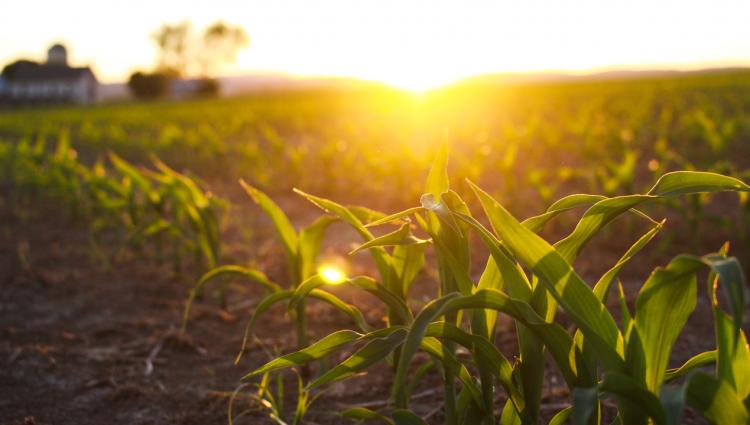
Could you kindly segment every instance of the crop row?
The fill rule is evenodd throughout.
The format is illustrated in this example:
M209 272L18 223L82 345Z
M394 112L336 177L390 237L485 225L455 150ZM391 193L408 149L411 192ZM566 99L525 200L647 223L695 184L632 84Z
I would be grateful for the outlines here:
M211 280L232 275L260 284L267 290L248 321L240 357L259 318L276 304L285 304L293 317L300 350L276 358L247 374L244 379L261 378L254 393L277 423L286 423L279 402L284 394L273 395L271 375L287 368L300 368L297 405L292 421L300 424L320 387L356 376L382 362L394 374L389 406L378 411L355 406L341 413L349 418L400 424L427 423L411 407L412 390L427 373L435 370L444 385L443 412L446 424L540 424L546 359L551 356L571 395L570 405L557 413L549 423L599 424L607 417L619 424L679 424L687 405L715 424L749 423L750 383L750 353L742 326L746 302L744 273L737 259L728 255L728 243L718 251L701 256L683 254L655 270L642 285L632 312L616 275L665 226L638 209L646 204L693 194L724 191L749 192L750 186L735 178L707 172L682 171L665 174L644 194L609 197L598 195L571 195L557 201L541 214L520 222L484 190L469 182L492 228L487 228L474 216L460 196L449 188L445 147L436 158L419 205L388 216L363 207L346 207L330 200L298 192L326 213L298 233L279 207L261 191L242 182L247 193L271 219L286 254L289 276L288 286L273 282L261 271L238 265L221 266L205 274L193 289L185 313L185 324L193 299ZM571 267L584 247L615 218L631 213L646 221L650 227L597 282L588 283ZM347 277L341 270L314 267L325 229L336 219L348 224L359 234L363 243L351 253L369 250L379 275ZM699 353L678 368L668 369L671 351L696 306L699 287L707 291L712 309L716 343L715 349ZM310 344L306 328L306 299L325 301L350 318L355 328L338 330ZM426 248L434 249L438 265L438 297L414 312L408 298L410 286L423 267ZM382 303L388 315L384 327L373 328L356 306L346 303L328 288L344 284L370 293ZM537 233L562 212L587 208L572 232L553 244ZM498 314L510 316L515 324L519 355L513 362L501 353L495 342ZM477 281L470 276L469 234L476 234L490 253L483 272ZM397 223L397 230L375 237L371 227ZM618 297L619 323L606 305L611 296ZM331 358L347 348L350 354L338 363ZM705 286L696 279L700 271L709 271ZM418 352L427 353L427 359L414 368Z

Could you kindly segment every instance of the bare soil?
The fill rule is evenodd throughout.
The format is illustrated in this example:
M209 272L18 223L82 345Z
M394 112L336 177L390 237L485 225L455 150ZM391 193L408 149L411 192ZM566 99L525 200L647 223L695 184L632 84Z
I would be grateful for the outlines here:
M240 384L240 377L269 360L269 354L294 350L294 331L283 308L266 315L256 329L257 338L237 366L233 361L240 346L244 324L262 292L258 288L233 282L225 309L211 295L194 305L186 334L178 332L184 304L191 281L189 276L175 277L169 266L133 257L120 259L107 270L91 256L85 226L58 218L53 210L25 221L3 212L0 241L0 424L165 424L226 424L228 397ZM356 403L381 408L389 396L391 371L383 364L363 376L330 386L312 408L304 423L319 424L351 423L334 413ZM242 245L240 232L227 230L228 255L239 262L255 256L272 278L283 280L283 255L264 220L244 219L252 230L252 245ZM707 303L701 297L698 308L675 349L673 363L677 365L694 354L713 347L713 330ZM429 376L416 392L413 409L439 423L442 394L437 376ZM310 333L316 338L352 323L325 304L310 304ZM545 417L550 417L570 399L566 388L550 362L544 400ZM248 399L253 389L247 388L239 393L234 414L245 413L236 423L247 424L271 423L266 411ZM588 262L579 266L584 270L598 271L611 265L624 250L603 245L591 250ZM362 308L368 321L376 325L385 314L373 299L341 287L340 296ZM511 359L516 351L513 324L502 318L498 328L498 347ZM633 297L650 269L639 267L625 271L628 295ZM428 273L413 285L416 304L426 302L435 291ZM342 227L334 228L334 244L345 246L357 239ZM287 373L285 407L294 410L295 377ZM646 253L648 268L662 256ZM300 213L294 221L307 222L306 214ZM688 414L685 423L702 423Z

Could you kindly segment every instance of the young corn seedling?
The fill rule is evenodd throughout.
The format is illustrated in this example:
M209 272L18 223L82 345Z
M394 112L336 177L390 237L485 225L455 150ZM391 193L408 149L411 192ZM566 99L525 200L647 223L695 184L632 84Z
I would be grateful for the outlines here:
M256 269L239 265L228 265L217 267L204 274L192 289L184 311L183 330L186 325L191 304L206 284L217 279L233 277L241 277L262 285L270 293L261 299L246 326L241 349L236 361L238 361L245 349L255 322L263 313L275 304L287 300L291 300L296 291L303 286L309 295L328 303L350 315L361 326L366 326L361 313L335 296L327 292L315 289L315 285L323 284L324 280L318 275L316 262L326 230L337 218L325 214L306 227L297 232L280 207L263 192L240 180L240 183L250 197L272 221L275 231L283 246L286 255L289 284L287 289L272 281L262 272ZM300 299L289 305L294 321L298 347L309 345L304 300Z

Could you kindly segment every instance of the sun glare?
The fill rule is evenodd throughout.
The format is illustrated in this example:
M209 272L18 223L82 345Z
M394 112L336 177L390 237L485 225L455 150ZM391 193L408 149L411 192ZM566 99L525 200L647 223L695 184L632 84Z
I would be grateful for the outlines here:
M342 283L347 280L345 273L337 267L329 265L323 265L318 268L318 273L321 278L328 284L335 285Z

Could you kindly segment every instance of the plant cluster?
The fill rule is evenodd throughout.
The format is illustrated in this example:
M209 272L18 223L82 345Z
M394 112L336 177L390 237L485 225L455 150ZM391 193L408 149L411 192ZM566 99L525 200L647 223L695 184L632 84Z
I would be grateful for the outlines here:
M179 272L186 257L193 258L195 264L205 268L214 268L218 263L220 248L219 214L226 203L203 190L195 180L170 168L156 157L152 157L153 169L136 167L110 151L107 161L97 160L91 167L79 161L77 152L71 146L67 133L62 133L53 151L48 150L44 137L33 142L28 138L16 143L0 143L0 182L7 190L6 198L10 210L28 220L30 214L45 214L47 207L66 206L71 219L84 219L89 225L92 253L106 264L123 253L126 248L144 255L151 252L158 261L171 259L175 272Z
M346 207L329 200L298 192L327 213L315 223L328 223L335 218L351 225L365 242L354 251L369 250L380 274L377 279L367 276L330 278L323 271L315 275L313 265L322 232L315 224L297 234L279 209L267 196L245 184L246 190L271 217L288 254L292 286L285 290L251 270L226 267L206 274L199 285L221 272L242 272L270 289L249 320L248 329L272 304L285 303L296 319L300 344L304 344L304 300L309 297L325 300L352 318L356 328L336 331L297 351L276 358L244 376L246 380L262 375L259 394L268 395L270 375L283 369L318 364L317 371L299 393L305 409L314 390L337 381L352 379L375 364L388 363L394 376L389 407L377 411L356 406L341 413L349 418L399 424L427 424L412 407L411 396L416 384L431 370L436 371L444 386L443 411L446 424L538 424L541 420L541 403L547 358L551 358L571 394L570 405L556 413L549 423L599 424L608 417L618 424L678 424L687 406L715 424L738 424L750 421L750 353L742 326L746 301L744 275L738 260L728 255L728 245L706 256L678 255L664 267L656 268L640 288L633 310L627 302L617 273L662 230L664 221L656 221L638 209L645 204L692 194L725 191L748 193L750 186L735 178L707 172L682 171L663 174L647 193L610 197L578 194L561 198L541 214L520 222L484 190L469 182L491 226L486 228L448 184L446 148L441 149L434 163L420 205L388 216L354 207ZM650 227L597 282L587 282L571 267L583 248L615 218L630 213L645 219ZM700 287L707 292L713 314L716 348L696 355L678 368L668 369L671 351L695 308ZM327 289L330 284L347 284L373 294L388 310L385 326L373 329L355 306L344 303ZM414 312L408 301L409 286L424 265L424 249L431 245L438 262L439 296ZM562 213L579 208L587 209L569 235L554 243L544 240L537 232ZM514 321L519 352L513 361L502 354L495 343L498 314L508 315ZM474 232L490 252L479 280L471 278L469 236ZM399 229L375 238L370 227L398 223ZM306 249L303 236L315 227L316 246ZM347 348L354 351L338 363L333 355ZM708 271L705 287L697 281L700 271ZM614 314L607 301L613 296L619 299ZM282 424L281 410L275 409L270 416ZM302 421L299 408L293 423ZM427 359L416 367L417 358Z

